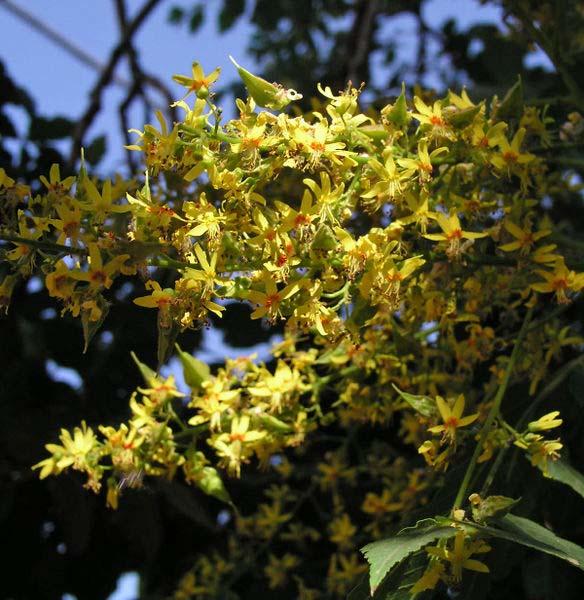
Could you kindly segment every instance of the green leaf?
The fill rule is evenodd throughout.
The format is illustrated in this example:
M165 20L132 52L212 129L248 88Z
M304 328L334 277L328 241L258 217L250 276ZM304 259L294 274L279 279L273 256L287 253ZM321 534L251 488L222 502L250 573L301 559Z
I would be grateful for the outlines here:
M447 117L447 121L455 128L462 129L466 127L472 123L481 110L482 106L480 104L475 106L464 109L458 110Z
M500 519L493 521L493 527L483 527L479 528L495 537L513 542L558 557L579 568L584 571L584 549L576 544L557 536L550 530L528 519L512 515L508 515Z
M186 384L193 389L199 389L204 381L208 381L211 375L209 366L203 362L197 359L190 354L181 350L178 344L175 344L183 369L183 373Z
M453 537L458 530L453 527L440 527L434 519L426 519L417 523L415 527L407 528L401 531L395 536L369 544L361 549L370 565L370 587L372 596L391 569L413 553L436 540Z
M338 244L337 239L332 230L332 229L325 224L322 224L317 231L311 243L311 249L317 251L321 250L325 251L334 250Z
M394 105L385 113L385 117L393 124L399 127L406 127L411 119L411 115L408 114L405 92L405 84L402 82L402 90Z
M386 577L373 596L374 600L411 600L415 597L419 599L420 595L411 595L410 590L413 585L422 575L428 563L428 559L426 555L416 555L403 561L392 570L388 577ZM371 596L366 574L365 574L351 591L345 600L371 600Z
M393 387L406 402L415 410L423 416L428 417L435 416L438 412L436 404L434 400L428 396L411 394L401 391L396 385L392 384Z
M561 459L554 461L548 461L547 466L547 476L550 478L569 486L581 496L584 497L584 475L575 469L566 462Z
M370 598L369 587L366 574L364 574L359 580L357 584L349 593L346 600L367 600Z
M257 417L265 429L271 432L283 434L293 432L293 427L277 418L271 415L264 414Z
M105 154L107 148L106 137L104 134L93 139L91 143L85 148L84 152L85 158L89 164L95 165L99 163L102 159Z
M170 358L179 330L178 326L174 322L167 326L159 317L158 322L157 354L158 364L158 370Z
M103 324L109 311L110 303L105 300L100 294L94 299L101 312L99 317L96 321L91 319L92 313L92 309L83 309L81 312L81 320L84 338L84 344L83 353L86 354L89 344L94 336L99 330Z
M239 65L231 55L230 59L237 69L239 75L245 86L249 96L251 96L258 106L277 110L281 110L290 103L291 99L284 88L273 84L260 77L256 76Z
M231 28L235 22L243 13L245 9L245 0L224 0L224 4L218 18L219 24L219 31L222 33Z
M508 91L502 101L497 108L496 113L496 118L500 120L506 120L512 118L519 118L523 112L524 102L524 97L521 77L518 75L518 80Z
M472 505L472 514L475 521L482 523L490 519L506 515L520 500L503 496L493 495L480 500L479 505Z
M168 16L168 22L173 24L177 24L181 22L184 17L184 9L178 6L173 6L170 10Z
M353 302L353 309L347 322L349 327L353 324L360 328L364 326L376 313L377 309L369 303L367 299L360 296Z
M68 137L72 134L74 123L69 119L62 117L49 118L35 117L30 121L29 135L30 139L37 141L42 141L62 139Z
M202 477L196 481L198 487L206 494L214 497L228 504L232 503L231 499L217 470L212 467L207 466L202 468Z
M380 125L366 125L359 128L359 132L364 134L371 139L375 141L380 141L388 139L389 133L386 128Z
M156 385L157 380L157 376L156 372L140 361L135 353L131 351L131 356L138 367L143 378L147 386L152 387Z
M204 19L204 13L202 5L197 5L193 10L190 17L189 22L189 29L191 33L195 32L200 28L203 23Z

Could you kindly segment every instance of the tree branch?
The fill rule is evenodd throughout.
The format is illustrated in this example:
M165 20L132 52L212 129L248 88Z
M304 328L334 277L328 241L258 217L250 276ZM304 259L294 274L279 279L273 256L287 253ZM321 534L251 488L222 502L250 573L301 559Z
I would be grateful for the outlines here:
M126 29L119 42L114 48L106 65L90 93L90 102L82 117L77 124L73 136L73 142L69 162L71 166L75 163L79 155L84 136L101 108L102 94L105 89L113 79L115 69L123 55L127 53L133 37L144 22L161 0L148 0L143 6L133 20L129 22Z

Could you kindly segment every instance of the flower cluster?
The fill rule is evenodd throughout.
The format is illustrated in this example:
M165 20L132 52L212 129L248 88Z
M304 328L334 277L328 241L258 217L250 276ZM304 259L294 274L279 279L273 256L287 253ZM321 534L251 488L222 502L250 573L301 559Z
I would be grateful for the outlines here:
M229 361L215 372L178 349L190 394L181 394L173 381L138 363L146 382L130 398L131 417L119 426L80 427L60 434L60 444L47 444L48 457L36 465L42 478L71 469L85 473L88 487L97 493L105 482L108 505L115 508L125 487L140 487L145 477L181 478L221 501L231 502L223 475L240 478L244 464L256 462L277 480L254 511L232 514L223 552L200 558L181 582L174 597L214 597L241 579L250 555L268 554L262 576L270 590L294 585L299 598L343 597L366 568L355 550L358 544L381 536L427 502L433 487L454 462L465 459L478 443L478 462L487 462L514 443L543 471L562 445L540 433L561 423L554 411L518 434L497 411L510 380L531 381L530 395L537 393L556 361L583 342L570 327L559 327L561 311L584 287L581 263L541 206L571 184L562 172L551 171L538 150L550 142L549 120L539 108L521 107L513 117L504 101L474 103L465 92L438 98L423 93L408 101L404 93L377 112L360 110L358 89L349 86L339 93L319 86L324 109L307 114L278 112L301 95L256 77L237 65L250 97L237 101L238 117L223 124L211 90L219 71L206 75L196 62L190 76L175 76L188 92L175 106L184 113L179 122L145 126L130 149L144 154L145 180L97 180L85 172L64 178L55 164L36 190L19 184L0 169L1 260L0 309L7 310L17 282L34 274L42 277L48 294L82 322L87 344L106 317L110 304L108 292L116 278L142 276L146 292L133 300L137 306L157 310L160 364L172 354L177 334L221 316L232 301L251 305L251 318L285 322L285 339L273 349L273 365L258 364L248 357ZM452 541L427 548L430 563L413 591L459 583L464 569L486 572L487 566L470 556L488 551L487 543L460 529ZM320 564L324 585L303 578L308 545L317 541L329 544L330 556ZM389 430L407 452L400 454L376 434ZM303 462L310 447L323 458L316 464ZM536 319L518 337L518 328L526 313ZM475 375L479 367L485 376L478 386ZM358 483L363 497L348 493Z

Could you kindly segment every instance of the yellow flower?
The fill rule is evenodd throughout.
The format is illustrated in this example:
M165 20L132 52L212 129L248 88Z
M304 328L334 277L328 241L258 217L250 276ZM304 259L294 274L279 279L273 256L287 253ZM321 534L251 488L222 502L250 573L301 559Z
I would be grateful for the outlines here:
M54 193L58 196L64 195L72 186L76 179L74 176L70 176L63 180L61 180L60 172L60 168L58 164L53 164L50 169L49 180L47 180L45 176L41 175L40 180L50 193Z
M537 421L531 422L527 425L530 432L535 432L547 430L558 427L562 424L563 420L561 419L557 419L560 413L559 411L553 411L539 418Z
M13 187L15 183L15 180L8 176L6 172L3 168L0 168L0 188L4 187L5 188L7 189Z
M398 172L397 167L391 155L387 155L384 165L372 157L366 165L377 175L378 179L369 190L361 194L361 198L376 200L364 202L373 210L378 209L384 202L393 200L401 195L405 178L402 173Z
M68 430L62 429L60 436L61 445L55 444L48 444L44 447L51 453L51 457L40 462L32 467L34 469L41 468L40 477L42 480L49 475L54 474L58 474L68 467L78 470L84 470L89 471L93 465L93 457L90 457L98 447L98 442L92 429L87 427L84 421L80 427L75 427L73 431L73 437Z
M18 279L15 275L7 275L3 280L0 286L0 310L4 309L7 314L11 298L14 287Z
M457 213L452 213L448 216L441 213L435 213L435 218L443 233L439 234L425 234L424 237L433 241L437 241L446 242L446 246L445 253L451 258L456 258L462 252L461 243L462 239L472 240L482 238L487 236L488 232L471 232L462 230Z
M543 473L547 476L547 469L548 459L555 460L559 459L559 451L564 447L559 439L553 440L545 440L541 435L534 433L527 433L515 441L515 445L527 451L531 464L541 469Z
M366 494L366 496L361 508L362 511L376 518L379 518L389 513L397 512L403 508L403 502L393 502L393 495L389 489L384 489L381 495L370 492Z
M414 104L418 112L413 114L413 117L419 121L422 130L429 130L430 138L437 138L442 137L450 139L456 139L450 126L443 115L440 101L435 101L432 106L427 105L421 98L414 96Z
M302 383L299 372L291 369L284 361L279 361L274 374L266 373L258 382L255 386L249 386L247 389L248 393L254 398L264 399L267 403L266 409L271 412L279 412L284 408L286 401L294 391L304 389Z
M146 289L151 289L153 290L151 295L135 298L133 301L136 305L149 308L153 308L166 309L175 297L175 291L170 288L166 288L163 290L158 282L150 279L146 284Z
M45 280L45 285L50 296L65 299L70 298L73 293L75 286L75 282L70 277L70 271L65 261L59 260L55 266L55 270L47 274Z
M356 468L348 466L342 457L337 454L329 453L325 456L326 461L318 464L317 468L319 472L318 477L320 486L322 490L335 489L343 479L349 484L354 484L357 473Z
M311 190L315 197L316 206L318 206L320 218L324 221L328 221L336 226L338 219L341 206L341 201L344 190L343 183L336 187L331 187L331 180L329 176L325 171L320 171L320 186L314 181L307 178L303 179L303 183Z
M181 75L174 75L172 80L187 88L186 98L191 92L195 92L198 98L207 98L209 91L209 87L216 81L220 74L221 70L219 66L206 76L199 62L192 62L192 77L189 77Z
M432 561L421 577L417 580L409 591L412 594L417 594L425 590L434 589L443 576L445 571L445 567L444 564L438 561Z
M241 389L229 389L229 382L224 378L218 377L202 383L202 387L204 391L203 395L194 399L189 406L200 409L198 413L187 422L193 425L198 425L208 421L212 431L216 431L221 430L221 421L222 417L226 412L235 402L239 397Z
M247 292L246 298L258 306L251 314L251 319L258 319L267 316L270 320L274 320L281 315L281 311L280 306L282 302L297 293L302 288L298 282L294 282L286 286L282 290L278 290L276 283L272 278L264 278L265 292L251 290Z
M475 559L470 558L471 554L485 553L490 551L490 546L482 540L471 540L467 541L465 532L461 531L455 535L452 550L446 546L427 547L426 551L431 555L449 563L450 573L452 578L455 583L459 583L462 578L462 569L470 570L483 573L489 573L489 569L487 565Z
M537 292L544 293L555 293L558 303L563 304L567 303L571 300L568 295L569 292L579 292L584 286L584 273L577 274L566 267L562 257L556 261L553 272L539 270L535 272L546 281L532 284L531 288Z
M247 414L240 417L236 417L232 420L230 433L222 433L208 441L215 449L223 464L227 466L228 471L233 475L240 477L241 463L246 461L253 449L252 445L256 442L262 439L266 435L266 431L257 431L249 430L250 418Z
M448 152L447 147L439 147L428 154L428 146L426 140L421 140L418 145L418 154L417 158L406 158L398 159L398 164L405 169L403 173L404 178L414 177L417 174L420 181L423 182L431 179L433 171L432 159L436 158L441 155Z
M512 242L501 245L500 249L507 252L519 250L521 254L529 254L535 242L551 233L548 229L532 232L531 228L528 224L523 229L507 219L504 223L505 229L517 239Z
M478 413L462 417L464 411L465 403L464 395L460 394L452 406L441 397L437 395L436 402L444 424L429 428L430 433L442 433L444 439L449 439L452 444L456 441L456 435L458 428L464 427L474 422L479 417Z
M275 589L283 587L287 583L288 577L288 572L297 567L301 563L298 557L289 553L285 553L280 559L270 553L268 565L264 568L264 572L267 578L270 589Z
M491 158L491 163L500 170L505 170L509 172L518 166L525 165L535 159L535 155L528 153L522 153L520 148L526 132L525 128L520 128L515 135L510 143L502 133L498 138L497 143L499 149L499 153L495 153Z
M83 182L88 198L88 203L81 203L81 207L86 211L90 212L94 221L98 223L103 223L107 215L111 213L123 213L131 210L130 205L119 205L113 204L112 189L111 182L108 178L103 184L101 194L98 190L96 186L91 179L87 178Z
M107 289L112 285L113 281L112 277L119 271L122 265L130 256L126 254L115 256L110 262L105 265L103 263L100 251L96 243L89 243L89 267L87 271L73 270L69 272L69 277L76 280L89 282L89 289L93 291L98 290L104 287Z
M335 518L329 525L328 528L330 533L329 540L338 545L340 549L350 549L352 545L352 539L358 530L353 524L348 514L344 513L339 517Z
M487 149L499 144L506 128L507 124L503 122L499 122L492 126L488 127L488 123L483 122L474 123L471 133L471 143L476 146L482 149Z

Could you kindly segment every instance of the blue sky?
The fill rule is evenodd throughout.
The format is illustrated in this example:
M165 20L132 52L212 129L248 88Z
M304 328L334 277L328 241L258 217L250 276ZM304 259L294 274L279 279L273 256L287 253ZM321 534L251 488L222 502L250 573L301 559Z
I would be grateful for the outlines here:
M207 71L221 65L223 82L227 83L238 76L227 57L232 53L243 66L253 69L256 64L244 51L252 29L245 19L240 19L235 27L221 36L216 27L218 11L223 3L219 0L207 0L209 17L202 29L191 35L184 26L172 26L167 21L168 10L174 5L192 6L193 1L167 0L158 6L137 35L137 45L143 66L169 85L179 99L182 95L182 88L170 80L173 73L189 73L191 62L198 59ZM98 76L96 72L82 64L8 12L0 3L0 55L12 77L32 93L42 113L49 116L61 114L76 119L82 114L87 104L88 94ZM102 0L93 2L74 0L10 0L36 17L103 64L119 38L113 2ZM105 173L123 167L122 137L119 132L117 108L126 91L121 86L110 86L104 95L103 109L90 130L87 140L108 131L108 156L99 169ZM435 28L449 18L455 18L462 28L477 20L500 22L501 12L498 7L481 5L477 0L432 0L427 6L425 20ZM409 53L408 39L414 40L416 23L412 17L405 16L396 20L391 29L380 33L383 39L397 34L403 41L401 52ZM142 110L136 110L130 115L131 127L142 128ZM122 78L128 72L125 59L115 73ZM143 3L130 0L127 5L135 12ZM158 97L161 107L165 101Z

